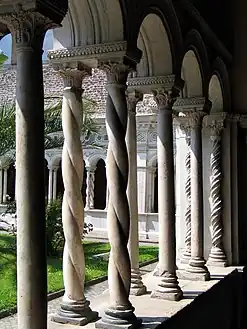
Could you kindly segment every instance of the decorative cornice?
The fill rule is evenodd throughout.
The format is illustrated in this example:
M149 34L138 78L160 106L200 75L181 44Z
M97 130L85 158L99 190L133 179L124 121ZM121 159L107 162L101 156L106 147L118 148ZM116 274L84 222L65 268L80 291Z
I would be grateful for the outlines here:
M143 77L129 78L127 82L127 84L129 88L133 87L138 90L139 90L144 93L150 93L155 89L164 88L168 90L172 88L174 86L175 82L175 75L167 75L167 76L147 77Z
M192 98L177 98L177 99L173 107L174 110L182 112L187 110L191 111L193 109L203 109L205 105L205 98L203 97L194 97Z

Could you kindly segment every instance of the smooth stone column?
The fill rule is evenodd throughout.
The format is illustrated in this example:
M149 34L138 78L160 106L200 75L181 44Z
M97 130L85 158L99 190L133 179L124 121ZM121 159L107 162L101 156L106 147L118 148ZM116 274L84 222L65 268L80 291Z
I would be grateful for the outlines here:
M90 303L85 297L84 292L85 270L85 263L83 246L82 242L84 223L84 208L81 190L82 190L84 165L83 164L83 154L80 137L81 137L81 128L83 113L82 95L83 91L81 87L83 78L91 72L80 63L75 62L62 65L56 68L64 79L64 90L62 110L62 119L64 139L64 143L62 157L62 173L64 185L64 192L62 210L62 217L65 240L63 259L63 276L65 289L65 293L59 310L57 314L52 315L51 320L60 323L77 325L82 326L98 318L98 313L91 310Z
M54 198L52 196L53 186L53 169L52 167L48 167L49 171L49 175L48 188L48 202L52 202L50 201Z
M222 173L221 164L221 136L223 128L223 121L217 121L211 128L211 139L213 143L211 155L210 160L211 171L210 182L210 197L211 219L211 228L210 228L212 240L212 246L207 263L208 266L223 267L227 266L227 261L223 246L223 231L222 214L222 210L223 204L221 194Z
M95 172L96 167L88 167L90 168L86 168L87 172L87 181L86 198L86 207L85 207L87 210L94 209L94 190Z
M139 267L139 250L138 207L137 184L137 154L136 111L136 106L138 102L143 100L143 96L140 92L134 91L128 91L127 94L128 116L128 122L127 127L126 140L129 163L129 174L128 181L127 194L130 211L130 233L128 247L130 257L131 267L131 281L130 294L138 296L145 294L147 290L143 283Z
M7 192L8 176L8 168L4 168L3 173L3 203L6 203L7 199Z
M185 220L186 227L185 240L185 247L183 251L181 259L181 263L188 264L191 257L191 160L190 162L191 156L191 148L190 133L187 128L186 131L186 144L187 142L188 151L185 158L185 165L187 173L186 181L185 186L185 193L187 201L187 204L184 216Z
M158 107L157 130L158 130L157 143L158 171L158 205L159 211L158 215L159 219L159 256L158 273L161 278L156 290L152 292L151 297L177 301L181 299L183 295L178 283L176 273L176 244L175 221L175 190L174 173L173 130L173 126L172 107L178 94L177 90L173 92L164 89L161 89L153 91L154 97Z
M100 67L106 72L107 78L107 87L108 94L106 110L106 124L109 142L106 165L107 171L107 179L109 190L109 201L107 214L108 228L108 232L111 248L108 271L108 277L110 300L110 306L105 312L101 320L95 324L95 328L102 328L106 329L117 328L137 328L141 326L141 320L137 319L134 313L134 308L129 300L131 281L131 270L130 259L127 246L129 237L130 227L130 215L128 201L126 192L127 188L129 171L128 166L128 156L125 139L127 127L128 114L126 98L126 86L127 78L130 68L122 63L112 62L104 62Z
M3 202L3 169L0 169L0 204L4 203Z
M55 200L56 200L57 196L57 173L59 166L58 168L57 166L53 168L53 184L52 195L52 199Z
M42 48L45 32L51 27L56 27L49 19L34 11L21 11L3 17L8 25L16 44L17 79L16 86L16 181L17 203L17 291L18 329L47 329L47 272L45 226L45 200L44 179L44 104L42 61Z
M205 264L206 263L203 254L204 239L203 238L203 189L202 166L202 136L201 131L202 121L204 113L200 111L196 111L191 114L189 118L190 122L191 130L191 258L189 262L189 265L186 270L181 277L191 280L200 280L205 281L210 279L210 274Z

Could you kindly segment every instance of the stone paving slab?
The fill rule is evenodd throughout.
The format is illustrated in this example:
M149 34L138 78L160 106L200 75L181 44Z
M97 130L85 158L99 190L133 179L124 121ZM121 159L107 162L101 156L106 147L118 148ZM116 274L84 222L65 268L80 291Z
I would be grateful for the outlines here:
M150 329L154 329L157 325L173 315L193 300L196 296L212 287L219 279L232 272L236 267L218 268L209 268L212 275L212 280L205 282L181 280L179 282L180 286L184 292L184 299L178 302L167 301L156 299L151 299L150 296L151 291L155 289L160 279L159 277L153 277L152 272L158 263L155 263L142 268L144 284L148 287L148 293L143 296L133 296L130 298L136 310L135 312L137 316L144 319L144 324L143 328ZM92 309L99 311L100 316L102 316L104 309L107 308L109 299L107 280L103 282L86 288L85 294L91 302ZM0 329L17 329L17 316L16 315L0 320ZM48 321L48 329L78 329L82 327L66 325L62 325ZM48 303L48 313L49 315L55 312L59 307L62 298L58 298ZM84 326L85 329L94 329L94 323ZM185 268L183 266L178 265L179 269ZM241 270L243 268L239 267L237 268Z

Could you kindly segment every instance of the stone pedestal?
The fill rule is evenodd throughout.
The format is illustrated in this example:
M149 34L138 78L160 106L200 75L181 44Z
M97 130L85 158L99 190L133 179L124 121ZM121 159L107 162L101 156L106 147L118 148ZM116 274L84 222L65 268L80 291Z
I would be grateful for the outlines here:
M136 107L137 103L143 99L143 95L136 91L128 91L127 95L128 113L128 121L126 137L127 150L129 162L129 174L128 181L127 194L130 211L130 231L128 247L130 257L131 267L131 281L130 294L138 296L145 294L147 290L142 281L139 266L139 255L138 212L137 187L137 160L136 117Z
M62 157L62 171L64 186L64 191L62 211L62 218L64 231L65 241L63 260L63 276L65 289L65 293L59 310L57 314L51 316L51 320L60 323L79 325L84 325L98 318L98 313L92 311L84 295L85 266L84 253L82 241L84 225L84 208L81 191L83 182L84 165L83 164L83 154L81 144L81 127L83 114L82 91L81 85L84 77L90 74L90 70L79 63L67 63L56 68L62 76L64 80L64 90L62 110L62 114L64 142Z
M203 256L203 193L202 170L202 139L201 130L202 120L204 113L200 111L192 113L189 118L190 122L191 130L191 258L189 262L189 265L185 272L182 273L182 277L191 280L209 280L210 276L209 272L205 264L205 260Z
M178 283L176 273L176 245L175 222L175 188L174 175L173 128L172 107L176 99L177 94L177 90L173 91L168 91L163 89L153 91L158 108L158 113L157 124L158 128L157 145L158 169L158 191L159 223L159 263L156 271L161 278L157 288L151 295L152 298L159 298L176 301L181 299L183 295Z

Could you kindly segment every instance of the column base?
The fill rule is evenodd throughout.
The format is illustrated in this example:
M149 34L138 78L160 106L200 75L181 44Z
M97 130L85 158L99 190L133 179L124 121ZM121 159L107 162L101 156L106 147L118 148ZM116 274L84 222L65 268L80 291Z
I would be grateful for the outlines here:
M86 301L83 305L80 303L67 303L65 302L61 303L60 310L56 313L58 314L51 315L50 320L54 322L64 324L68 324L80 326L84 326L90 322L94 322L95 321L99 318L98 316L98 312L92 311L90 307L88 306L90 305L89 301Z
M131 269L131 282L130 295L139 296L145 294L147 291L147 289L145 285L143 284L141 275L139 269Z
M189 249L185 249L183 252L183 253L181 257L180 262L183 264L189 264L190 258L191 260L191 250Z
M160 271L159 265L159 263L154 270L153 272L153 276L160 277L162 277L166 272L167 271L161 270ZM178 270L177 264L176 266L175 264L175 269Z
M207 262L207 266L218 267L226 267L227 265L227 259L225 254L224 251L220 248L213 247L210 252L210 254Z
M177 273L179 278L184 280L201 281L209 281L210 279L210 274L206 266L205 265L205 261L203 257L196 257L198 258L193 258L191 259L187 268L185 271L178 271L178 273Z
M111 308L105 311L105 313L101 320L95 323L95 328L104 329L115 329L119 328L124 329L136 329L141 327L142 325L142 320L137 318L134 313L134 308L126 310L120 307L116 309L112 308Z
M161 277L161 281L158 285L157 289L151 293L151 298L155 298L173 301L177 301L181 300L183 296L183 292L179 286L177 279L177 276L174 274L170 274L166 272L162 278Z

